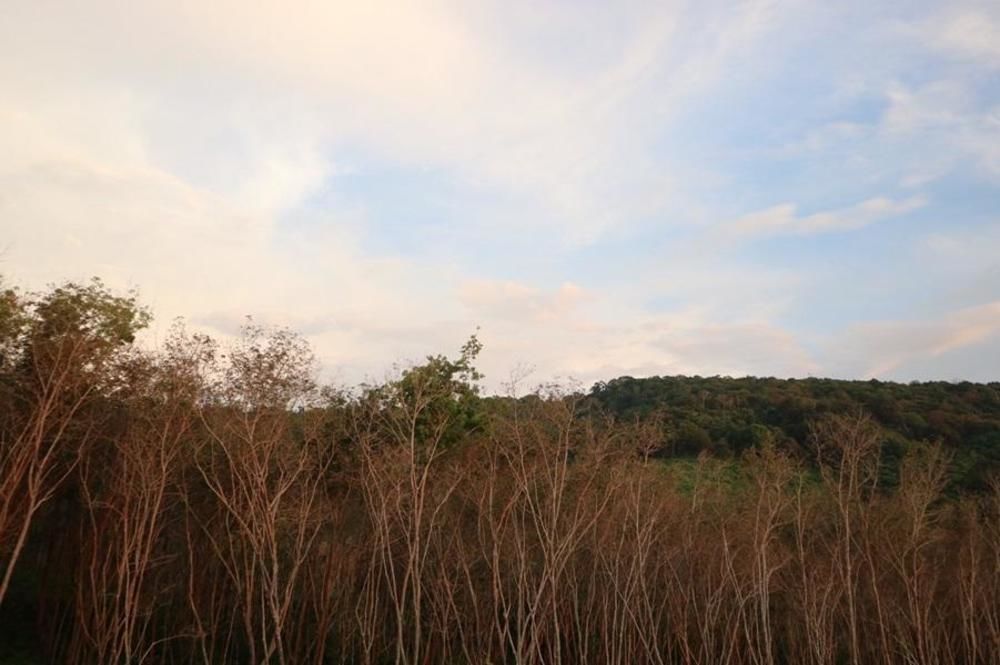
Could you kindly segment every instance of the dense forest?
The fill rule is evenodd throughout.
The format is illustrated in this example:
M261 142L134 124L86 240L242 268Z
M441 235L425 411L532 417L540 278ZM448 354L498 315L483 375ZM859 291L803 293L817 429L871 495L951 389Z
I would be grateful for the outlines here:
M659 377L639 379L624 377L596 384L589 394L601 410L622 419L655 420L663 424L664 440L663 454L688 456L707 451L717 457L735 457L769 439L800 459L813 459L810 443L811 425L825 415L867 413L879 426L882 482L890 486L898 480L899 463L909 451L931 442L940 443L949 455L949 490L984 491L1000 469L1000 383L934 382L904 384L879 381L851 381L813 378L801 379L694 377Z
M10 288L0 292L0 663L992 663L1000 649L1000 385L707 378L615 379L585 393L549 386L519 397L480 396L475 336L454 357L432 356L378 385L322 387L309 345L291 330L247 324L240 339L226 345L177 324L159 349L135 343L150 316L133 294L116 294L97 281L32 293Z

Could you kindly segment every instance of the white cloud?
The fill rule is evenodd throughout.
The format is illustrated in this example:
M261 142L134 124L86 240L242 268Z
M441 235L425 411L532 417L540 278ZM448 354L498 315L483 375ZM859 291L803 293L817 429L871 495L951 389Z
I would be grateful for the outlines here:
M901 183L905 186L919 186L960 169L971 167L977 175L989 181L1000 182L1000 105L993 105L974 94L970 82L961 79L932 81L920 86L905 86L897 82L890 83L886 91L887 106L878 129L879 149L890 154L909 156L904 165L906 170Z
M316 188L337 164L335 151L346 144L415 168L443 168L463 181L500 193L531 213L524 226L548 225L572 242L590 242L611 228L665 207L683 179L683 167L649 153L648 141L669 115L724 79L725 66L744 57L753 44L787 20L770 2L709 5L679 1L618 6L547 5L512 14L504 4L471 6L457 3L324 2L282 3L203 2L97 3L59 8L42 3L12 3L0 34L0 70L7 81L8 103L32 113L43 98L62 108L87 108L95 100L140 128L140 149L147 159L173 173L254 204L276 209L291 204Z
M871 128L862 123L838 120L809 129L801 139L783 145L773 152L779 157L788 158L801 157L810 153L820 153L862 139L871 134Z
M289 228L275 217L271 204L194 185L146 161L142 151L127 148L143 142L126 124L118 129L124 148L104 153L87 144L85 132L74 138L75 125L49 124L23 114L7 113L0 137L0 217L3 221L2 267L8 279L33 288L68 279L84 280L97 274L115 288L137 287L157 318L151 337L162 336L174 316L186 316L196 326L224 336L232 334L245 315L252 314L261 321L290 325L311 336L328 367L345 367L345 378L355 379L390 358L413 353L405 335L412 322L432 311L447 317L447 304L435 302L451 280L447 267L419 265L404 259L365 255L355 229L360 222L341 210L320 212L318 220L300 217ZM385 330L399 331L394 340L376 339L374 333Z
M969 116L972 106L972 101L968 92L963 84L957 81L935 81L915 89L904 86L898 83L891 83L885 94L889 103L882 119L883 129L891 134L911 134L945 127L952 128L961 123Z
M975 3L970 6L954 8L928 22L923 27L923 32L933 46L954 56L979 62L991 67L1000 67L1000 14L995 3Z
M850 207L837 210L819 212L803 216L797 214L797 206L792 203L786 203L746 215L721 227L720 232L738 237L785 234L798 235L807 235L859 229L885 219L905 214L925 206L927 202L924 197L918 196L900 200L883 197L868 199Z
M869 322L852 326L828 341L825 355L826 367L837 368L837 374L878 378L935 378L920 374L920 368L930 361L969 349L977 349L981 379L996 375L996 350L1000 342L1000 300L950 312L938 318L922 320Z
M679 311L669 315L643 316L622 321L592 320L569 326L495 324L484 327L482 338L486 344L483 366L492 385L500 386L511 367L527 365L535 368L535 375L542 379L553 376L577 379L585 384L621 375L642 376L680 374L801 376L815 372L819 367L790 334L775 326L764 323L717 324L692 311Z
M661 210L677 188L669 160L650 154L647 139L672 112L721 82L726 67L783 20L768 4L646 3L632 7L547 5L514 15L506 8L447 3L282 3L182 2L57 4L5 2L0 26L0 195L5 273L28 286L98 274L115 287L138 286L158 317L155 338L175 315L187 315L193 324L227 336L248 313L265 322L287 323L309 334L324 361L352 380L394 359L447 349L479 323L511 337L496 344L495 367L510 367L513 358L537 361L553 371L594 372L602 362L636 367L650 343L626 341L621 327L646 318L640 305L614 305L610 294L589 292L570 280L554 290L460 273L449 266L376 255L365 249L365 211L326 202L319 211L304 204L354 166L343 156L359 154L413 170L443 169L463 185L514 203L521 219L506 215L503 233L544 233L584 243L633 218Z
M778 58L771 44L787 38L810 7L797 2L540 3L514 12L507 4L351 2L169 2L64 4L12 0L0 7L0 265L12 280L31 285L98 274L117 287L137 285L158 316L160 331L179 313L204 328L229 335L249 312L265 322L289 324L309 335L324 361L349 381L379 370L390 360L452 349L479 324L484 329L487 373L496 381L519 361L534 363L543 375L570 374L589 380L617 374L670 372L802 374L817 366L789 332L772 323L808 285L799 272L732 261L724 247L678 241L648 266L620 256L622 280L602 284L581 270L553 268L547 279L507 281L480 269L375 252L365 205L338 199L339 176L372 163L413 174L440 173L469 200L490 202L437 223L477 225L475 232L544 241L546 247L624 237L637 219L673 231L698 216L717 220L716 208L690 194L706 183L726 184L711 164L665 148L686 131L672 120L700 110L719 89L765 78ZM963 84L888 85L888 112L876 131L845 120L809 136L801 148L812 152L877 131L876 148L929 137L909 184L921 184L970 157L986 173L1000 174L1000 112L986 111ZM856 229L919 208L925 199L878 197L838 210L801 215L795 203L781 204L721 226L730 238L768 234L815 234ZM996 18L978 24L962 15L942 25L938 48L978 62L992 62Z
M934 265L940 268L955 271L970 271L974 273L1000 268L1000 254L997 250L1000 245L1000 216L991 223L973 228L957 229L943 229L932 233L922 238L918 246L919 258L923 265Z
M552 292L544 292L537 288L513 281L471 280L461 286L458 295L459 301L474 313L500 319L512 319L522 323L528 320L540 322L555 320L572 315L579 304L593 297L573 282L566 282Z

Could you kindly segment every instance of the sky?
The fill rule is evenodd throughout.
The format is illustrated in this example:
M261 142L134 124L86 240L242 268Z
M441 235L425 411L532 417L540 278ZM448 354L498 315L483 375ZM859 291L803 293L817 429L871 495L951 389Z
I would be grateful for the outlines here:
M681 374L1000 381L1000 2L708 1L301 2L0 0L0 273L6 283L29 288L98 276L116 290L135 288L156 318L143 343L157 345L175 318L226 341L246 318L297 329L312 345L329 380L347 384L383 377L393 365L438 353L452 355L476 330L485 347L479 363L491 390L510 380L591 382L622 376Z

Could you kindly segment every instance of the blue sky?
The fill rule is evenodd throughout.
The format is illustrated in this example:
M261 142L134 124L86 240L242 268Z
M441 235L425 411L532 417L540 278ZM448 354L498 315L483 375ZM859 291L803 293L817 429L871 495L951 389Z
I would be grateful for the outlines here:
M8 0L0 10L0 269L6 280L31 287L98 274L117 288L137 287L158 318L147 340L154 345L176 316L225 339L246 315L299 329L312 342L329 378L347 382L380 377L395 362L453 350L478 326L486 347L481 360L491 388L530 367L529 382L572 377L584 383L625 374L709 374L993 380L1000 378L1000 5L994 2L550 2L258 3L222 2L68 3Z

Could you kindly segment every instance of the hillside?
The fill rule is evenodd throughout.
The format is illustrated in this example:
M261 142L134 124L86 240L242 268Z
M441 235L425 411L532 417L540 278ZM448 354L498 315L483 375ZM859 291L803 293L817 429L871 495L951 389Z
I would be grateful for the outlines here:
M898 462L909 448L924 442L940 442L951 455L951 487L983 491L990 475L1000 469L1000 383L915 382L907 384L878 381L854 381L816 378L798 379L663 376L647 378L623 377L595 384L589 394L594 403L619 419L660 419L664 429L664 455L695 455L706 449L716 456L738 455L770 435L783 447L807 458L811 456L810 423L827 414L844 414L863 411L871 415L883 429L882 451L885 482L893 483Z

